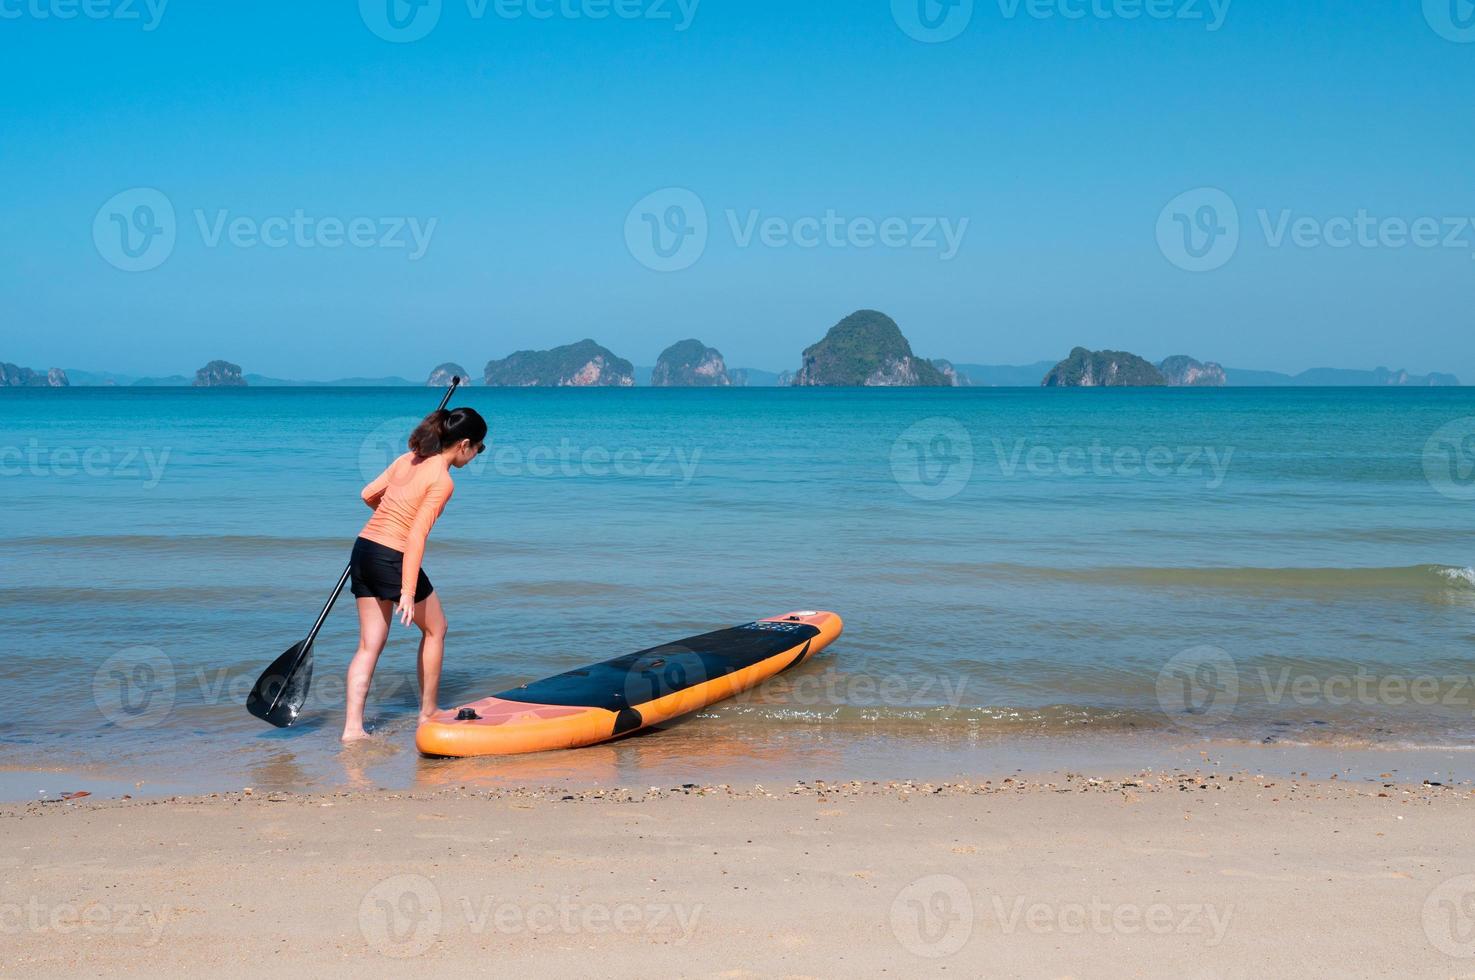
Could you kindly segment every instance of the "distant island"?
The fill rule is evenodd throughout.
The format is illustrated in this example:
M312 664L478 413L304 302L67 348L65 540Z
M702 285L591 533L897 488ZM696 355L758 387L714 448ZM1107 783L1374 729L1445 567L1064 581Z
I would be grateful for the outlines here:
M950 380L929 361L914 355L909 343L894 320L885 314L872 310L862 310L851 314L832 327L823 338L803 351L803 363L793 382L794 386L950 386Z
M731 386L732 382L721 353L714 348L708 347L698 340L689 339L675 343L662 352L652 372L649 384L653 386L670 387L700 387Z
M1166 386L1167 380L1158 368L1139 356L1125 352L1108 350L1092 351L1076 346L1067 358L1055 365L1039 384L1046 387L1149 386Z
M559 387L592 386L627 387L634 385L633 367L630 362L617 356L591 339L543 351L518 351L504 359L490 361L486 366L484 378L487 386L550 386Z
M193 387L244 387L248 384L242 375L240 366L224 360L214 360L197 370L193 383Z
M68 387L70 383L66 372L59 368L50 368L43 372L22 367L6 362L0 362L0 387Z
M967 374L961 371L947 359L935 358L930 362L947 380L951 386L970 386L974 383Z
M459 379L461 384L468 385L473 383L468 371L459 364L454 362L444 362L433 370L425 383L427 387L448 387L454 379Z
M877 310L859 310L842 319L804 351L797 371L728 366L720 350L692 337L667 345L652 367L638 367L590 338L546 350L522 350L487 363L480 382L490 386L737 387L891 386L906 387L1026 387L1169 386L1173 387L1338 386L1401 387L1461 385L1459 378L1449 373L1416 374L1406 370L1314 368L1295 374L1236 368L1178 353L1154 362L1136 353L1075 347L1065 359L1020 365L968 363L918 356L894 319ZM261 387L357 387L446 386L454 375L471 385L475 380L460 362L440 363L422 383L398 376L342 378L328 381L284 379L245 372L231 361L213 360L191 375L140 377L111 372L53 368L42 371L0 361L0 387L134 386Z
M1224 386L1227 382L1226 370L1216 362L1201 362L1186 355L1175 355L1165 359L1158 364L1158 368L1170 386Z

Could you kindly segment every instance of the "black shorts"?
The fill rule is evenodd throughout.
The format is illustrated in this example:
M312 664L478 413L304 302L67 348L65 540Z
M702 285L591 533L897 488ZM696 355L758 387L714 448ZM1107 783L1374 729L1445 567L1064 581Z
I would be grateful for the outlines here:
M398 602L401 595L403 564L403 553L360 536L355 542L351 556L351 591L355 597L377 599ZM433 586L422 567L418 576L414 598L417 605L433 593Z

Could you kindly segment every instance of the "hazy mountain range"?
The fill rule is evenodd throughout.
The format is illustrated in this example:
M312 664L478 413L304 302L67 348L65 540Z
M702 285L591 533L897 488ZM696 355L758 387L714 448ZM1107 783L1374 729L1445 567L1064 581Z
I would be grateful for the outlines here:
M1294 375L1272 371L1226 367L1227 386L1251 387L1300 386L1387 386L1399 373L1383 368L1368 370L1333 368L1312 368ZM1039 387L1042 378L1059 362L1050 360L1023 365L981 364L957 362L954 366L974 387ZM286 379L248 373L243 376L251 387L378 387L423 386L426 382L397 376L340 378L332 380ZM64 370L73 386L191 386L195 379L182 375L140 376L68 368ZM748 387L776 387L783 372L756 368L736 368L733 373L744 372ZM635 385L650 386L654 366L635 365L634 370ZM1456 375L1435 374L1441 384L1456 385L1460 383Z

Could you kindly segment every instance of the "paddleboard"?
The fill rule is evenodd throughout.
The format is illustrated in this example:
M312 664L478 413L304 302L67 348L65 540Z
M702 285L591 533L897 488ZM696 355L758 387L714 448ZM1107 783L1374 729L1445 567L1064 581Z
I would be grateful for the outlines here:
M436 714L417 729L416 746L424 755L454 757L514 754L581 747L608 741L721 701L800 664L829 645L843 630L841 618L832 612L802 611L765 619L676 641L547 678Z

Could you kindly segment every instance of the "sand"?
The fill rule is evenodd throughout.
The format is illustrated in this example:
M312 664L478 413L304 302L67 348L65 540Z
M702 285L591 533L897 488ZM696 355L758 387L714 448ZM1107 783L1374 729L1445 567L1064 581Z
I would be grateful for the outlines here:
M1073 775L982 782L801 784L761 788L698 785L647 790L461 790L300 795L254 793L160 800L82 800L0 807L0 973L5 976L182 975L406 976L451 970L463 975L785 977L911 976L1154 977L1383 975L1440 977L1475 974L1475 798L1470 787L1288 779L1240 774L1179 772L1094 779Z

